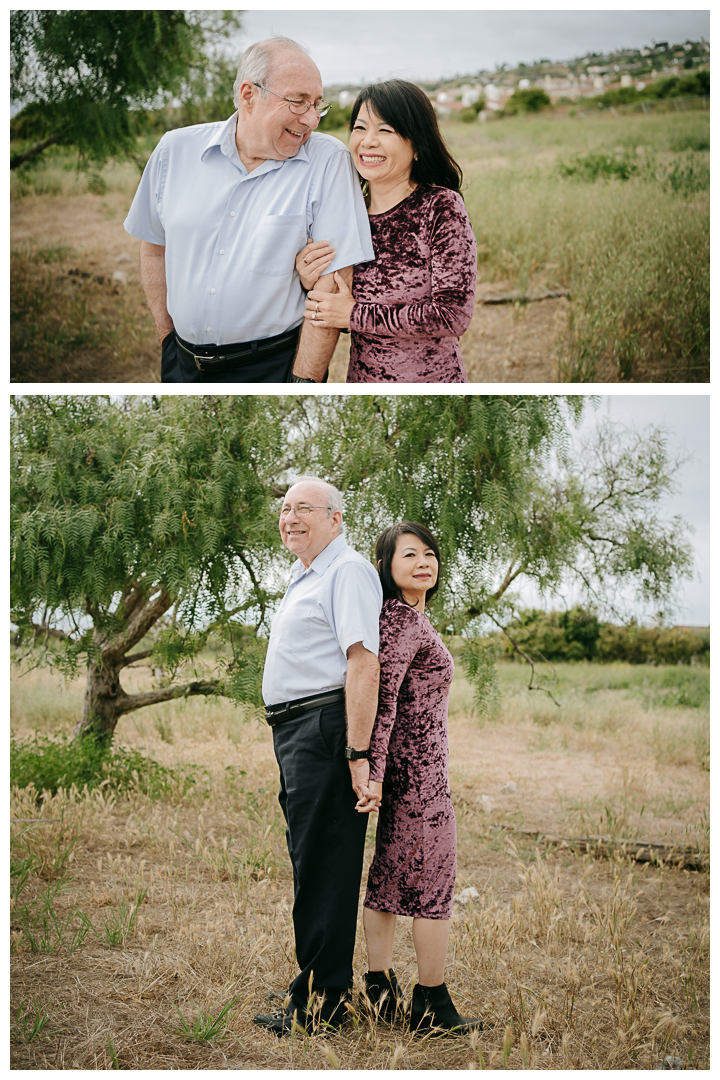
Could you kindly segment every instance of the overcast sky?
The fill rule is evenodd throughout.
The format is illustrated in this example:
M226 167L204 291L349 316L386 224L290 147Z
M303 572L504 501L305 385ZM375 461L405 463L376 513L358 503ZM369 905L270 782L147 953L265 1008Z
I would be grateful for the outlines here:
M569 59L616 48L641 47L656 41L681 42L709 37L709 10L548 10L398 10L370 4L361 10L243 10L243 30L238 41L240 51L253 42L275 34L287 35L308 47L327 85L381 80L392 77L431 81L460 74L472 74L505 63L511 66L540 59Z
M639 433L653 425L661 426L667 431L669 452L689 459L677 475L677 492L666 497L660 505L662 514L669 519L677 515L694 527L695 531L691 539L695 553L694 580L685 582L678 593L674 621L679 624L707 626L710 622L710 401L709 394L678 395L631 395L627 393L604 396L597 410L587 407L578 438L583 438L606 417ZM545 604L532 588L520 589L522 602L528 606L564 607L561 599L570 607L578 598L568 593L561 598L550 598ZM636 609L636 618L649 620L653 613L651 609L644 611Z

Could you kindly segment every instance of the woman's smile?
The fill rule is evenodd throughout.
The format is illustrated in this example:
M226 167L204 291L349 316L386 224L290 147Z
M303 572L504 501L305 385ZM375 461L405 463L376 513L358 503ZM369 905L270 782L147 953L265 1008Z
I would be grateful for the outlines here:
M380 182L389 189L394 189L399 185L405 189L401 197L407 194L406 185L412 190L415 186L410 180L415 151L410 140L402 137L387 123L363 105L358 112L350 138L350 149L356 169L364 179L372 179L373 183Z

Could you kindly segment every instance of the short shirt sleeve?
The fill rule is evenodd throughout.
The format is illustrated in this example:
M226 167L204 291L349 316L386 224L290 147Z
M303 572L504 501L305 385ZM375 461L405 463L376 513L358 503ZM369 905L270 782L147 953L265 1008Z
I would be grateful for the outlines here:
M333 630L339 645L345 655L352 644L361 642L367 650L377 656L379 652L379 620L382 603L382 591L377 573L371 565L364 560L344 562L335 575L330 592L323 605L325 616Z
M309 208L308 234L314 240L328 241L335 247L336 255L326 273L331 273L343 267L374 260L369 221L358 178L349 153L342 148L330 156L324 171L320 185L313 192Z
M165 231L161 216L161 205L167 167L165 137L164 135L150 157L144 171L123 227L132 235L153 244L165 246Z

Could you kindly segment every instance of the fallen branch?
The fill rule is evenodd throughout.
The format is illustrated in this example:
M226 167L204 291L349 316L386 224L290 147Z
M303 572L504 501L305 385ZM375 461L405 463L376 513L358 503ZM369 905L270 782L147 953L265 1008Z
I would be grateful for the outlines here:
M591 853L600 857L609 858L618 853L629 856L638 862L666 863L685 869L704 870L709 867L709 856L688 847L671 846L649 842L642 842L599 836L571 837L557 836L536 831L501 825L498 827L535 839L538 843L549 846L554 846L584 853Z
M519 290L501 291L493 293L484 293L477 296L475 303L485 305L519 302L524 303L566 297L570 298L570 289L541 289L524 292Z

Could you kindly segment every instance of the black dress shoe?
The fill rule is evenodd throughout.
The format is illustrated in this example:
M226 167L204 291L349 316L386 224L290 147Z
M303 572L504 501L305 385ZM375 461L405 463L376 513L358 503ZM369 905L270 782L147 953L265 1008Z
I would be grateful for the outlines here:
M364 988L366 1000L366 1004L373 1015L378 1016L389 1023L403 1016L405 1000L392 968L382 971L368 971L364 977Z
M474 1030L482 1030L483 1025L480 1019L461 1016L453 1003L445 983L438 986L426 987L419 984L414 986L410 1019L410 1031L429 1032L432 1036L450 1034L460 1035L469 1033Z
M291 1033L293 1021L293 1017L282 1009L278 1008L266 1014L258 1014L253 1017L253 1022L280 1037Z
M333 1018L329 1020L318 1017L296 1014L280 1009L276 1009L266 1014L258 1014L254 1016L253 1022L280 1037L291 1034L294 1026L296 1030L305 1035L312 1035L321 1034L333 1035L340 1032L344 1018L344 1014L338 1019Z

